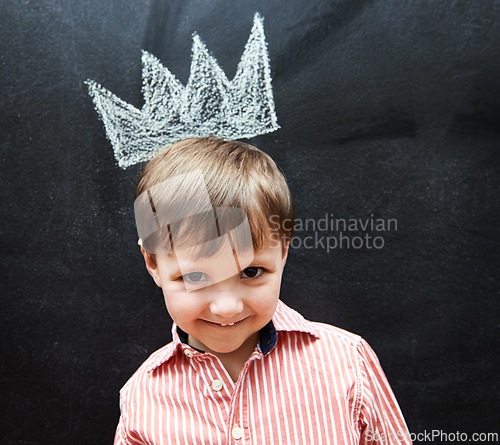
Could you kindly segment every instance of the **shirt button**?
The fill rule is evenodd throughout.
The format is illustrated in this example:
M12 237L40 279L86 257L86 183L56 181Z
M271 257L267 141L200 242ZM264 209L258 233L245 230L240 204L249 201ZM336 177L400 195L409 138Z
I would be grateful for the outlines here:
M242 438L243 436L243 431L241 427L235 426L232 430L232 437L236 440L238 440Z
M194 356L194 352L192 350L188 349L185 350L185 355L190 358Z
M216 391L220 391L222 389L223 385L222 381L218 379L215 379L212 383L212 389Z

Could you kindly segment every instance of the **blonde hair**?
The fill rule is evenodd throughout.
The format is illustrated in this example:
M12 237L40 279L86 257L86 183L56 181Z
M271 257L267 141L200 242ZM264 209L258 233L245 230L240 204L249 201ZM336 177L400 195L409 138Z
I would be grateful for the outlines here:
M180 141L161 151L148 163L138 178L134 199L155 186L173 177L195 171L202 171L211 205L215 208L225 208L229 207L241 209L246 213L252 236L253 248L259 250L272 237L279 237L285 245L293 236L295 209L293 198L283 174L269 155L251 145L237 141L229 141L213 137L191 138ZM194 237L199 231L199 224L189 230ZM184 230L184 235L190 235Z

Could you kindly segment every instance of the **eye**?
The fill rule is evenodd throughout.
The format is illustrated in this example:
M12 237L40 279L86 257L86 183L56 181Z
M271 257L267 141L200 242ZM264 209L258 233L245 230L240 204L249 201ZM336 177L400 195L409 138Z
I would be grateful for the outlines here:
M241 273L240 277L243 278L255 278L261 275L264 271L265 270L261 267L246 267Z
M184 282L191 283L197 283L203 281L207 281L208 277L205 273L201 272L193 272L186 274L182 275L181 279L182 278Z

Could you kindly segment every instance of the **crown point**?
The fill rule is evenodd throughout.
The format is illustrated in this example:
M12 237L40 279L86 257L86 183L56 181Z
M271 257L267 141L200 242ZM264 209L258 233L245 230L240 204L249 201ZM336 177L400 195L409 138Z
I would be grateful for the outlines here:
M193 39L192 52L193 54L197 52L198 51L204 51L208 52L208 51L205 44L203 42L197 33L194 33L192 37Z
M152 57L155 57L152 54L145 50L141 50L141 60L144 66L145 62L146 61Z

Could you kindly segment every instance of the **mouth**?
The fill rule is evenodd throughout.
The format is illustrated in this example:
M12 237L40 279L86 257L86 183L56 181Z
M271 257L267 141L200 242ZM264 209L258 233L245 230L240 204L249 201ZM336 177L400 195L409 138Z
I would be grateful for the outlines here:
M221 327L229 328L238 324L247 319L249 317L245 317L245 318L229 323L222 323L214 322L207 320L203 320L213 325Z

